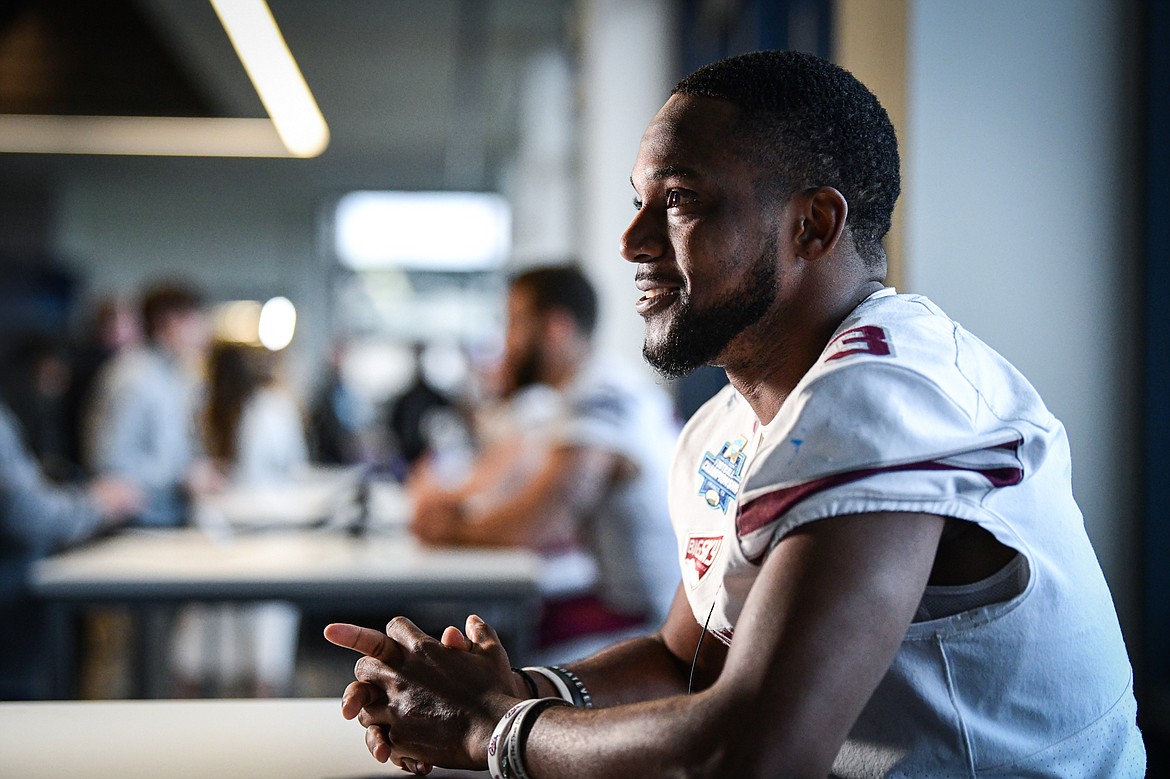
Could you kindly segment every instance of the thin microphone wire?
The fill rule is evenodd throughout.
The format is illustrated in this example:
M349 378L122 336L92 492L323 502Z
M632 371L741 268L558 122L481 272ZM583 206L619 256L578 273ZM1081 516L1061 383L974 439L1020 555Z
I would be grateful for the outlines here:
M719 590L717 590L713 599L711 607L704 623L702 631L696 643L696 647L688 679L688 685L687 694L691 694L693 690L694 677L702 643L707 631L714 609Z

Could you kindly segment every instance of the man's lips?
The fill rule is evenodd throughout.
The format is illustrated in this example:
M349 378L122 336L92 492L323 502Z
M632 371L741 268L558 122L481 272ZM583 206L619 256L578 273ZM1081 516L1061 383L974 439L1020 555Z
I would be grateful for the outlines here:
M643 294L636 302L636 309L639 314L644 316L660 308L670 305L678 298L680 288L676 285L667 284L660 282L646 282L640 281L636 284Z

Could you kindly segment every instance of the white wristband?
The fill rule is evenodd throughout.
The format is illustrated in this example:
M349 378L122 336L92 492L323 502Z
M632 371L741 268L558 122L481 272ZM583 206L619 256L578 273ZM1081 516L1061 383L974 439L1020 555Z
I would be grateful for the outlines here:
M561 677L549 668L535 666L522 668L526 671L539 674L550 680L553 685L562 699L570 704L574 704L574 699L572 694L567 685Z
M525 701L526 707L517 714L501 748L506 757L504 763L505 775L511 779L530 779L524 764L524 755L528 733L532 726L532 720L548 707L571 705L562 700L554 698L544 698Z
M517 718L523 711L528 703L534 702L539 699L530 699L516 704L505 713L494 729L487 748L487 755L488 769L492 779L508 779L503 768L503 759L505 752L505 741L509 731Z

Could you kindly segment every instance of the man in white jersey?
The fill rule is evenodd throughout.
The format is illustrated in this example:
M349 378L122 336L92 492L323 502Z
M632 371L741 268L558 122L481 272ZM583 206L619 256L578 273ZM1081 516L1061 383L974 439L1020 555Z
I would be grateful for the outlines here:
M640 374L596 353L592 338L597 312L596 292L586 276L574 265L534 267L515 275L509 286L504 369L518 416L502 439L488 445L476 461L467 483L454 487L435 477L415 479L411 490L415 502L412 530L424 543L487 546L526 546L543 553L546 563L542 586L546 603L538 631L538 647L544 656L561 660L607 645L617 638L656 629L669 609L680 577L672 553L666 491L669 456L679 433L668 394Z
M923 298L886 289L883 238L899 190L897 144L886 113L863 85L829 62L794 52L758 52L709 65L680 82L643 137L632 177L637 213L621 240L622 255L636 265L647 360L666 374L679 374L705 363L723 366L731 384L698 412L683 432L670 479L670 503L684 580L661 631L563 668L512 671L493 631L476 617L432 640L399 618L385 632L331 625L326 637L364 653L343 699L343 715L360 720L372 755L423 773L432 765L488 767L494 776L571 777L687 776L738 777L1136 777L1144 774L1145 754L1137 724L1130 666L1110 597L1071 494L1069 450L1063 429L1016 370Z

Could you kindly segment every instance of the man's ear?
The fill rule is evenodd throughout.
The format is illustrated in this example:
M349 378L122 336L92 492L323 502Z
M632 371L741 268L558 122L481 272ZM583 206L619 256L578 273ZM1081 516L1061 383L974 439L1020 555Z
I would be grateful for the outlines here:
M796 254L804 259L815 260L829 253L836 245L843 233L848 213L848 203L839 191L831 187L820 187L802 192L794 197L799 208L798 215L798 231L796 237Z

